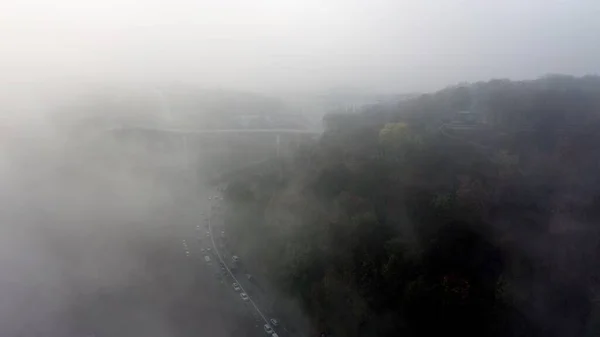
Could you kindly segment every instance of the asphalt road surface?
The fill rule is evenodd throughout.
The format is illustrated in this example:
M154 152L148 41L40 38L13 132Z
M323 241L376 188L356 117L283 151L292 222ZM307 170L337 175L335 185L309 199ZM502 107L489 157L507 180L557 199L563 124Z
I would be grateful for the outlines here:
M273 302L266 290L261 287L255 282L250 281L245 274L247 273L252 275L252 272L240 267L236 273L233 273L231 268L233 265L232 258L233 254L229 250L226 244L224 244L224 236L221 234L223 229L223 222L219 212L213 211L220 205L221 193L217 191L213 191L209 196L212 204L209 213L204 213L209 216L207 224L210 235L205 238L210 238L210 242L215 255L219 261L224 264L227 274L232 281L238 283L244 293L249 295L250 299L249 301L250 305L255 312L255 318L260 322L262 331L262 325L269 324L279 337L290 336L285 327L284 323L279 321L277 327L273 326L270 319L280 317L273 311L272 304ZM267 336L263 329L263 335Z

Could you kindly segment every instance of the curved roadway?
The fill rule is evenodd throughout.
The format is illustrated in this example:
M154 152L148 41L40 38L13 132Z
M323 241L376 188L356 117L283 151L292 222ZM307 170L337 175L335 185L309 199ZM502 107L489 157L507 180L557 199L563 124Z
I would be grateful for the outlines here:
M235 276L231 271L226 262L222 257L221 253L219 252L218 245L215 243L212 228L212 216L211 212L212 208L208 211L209 213L209 217L208 224L210 235L211 242L213 249L217 256L220 262L222 263L230 277L237 283L241 290L241 292L245 293L248 297L250 303L251 303L255 310L266 324L270 326L276 333L275 329L259 308L248 293L243 287L241 282L239 282Z

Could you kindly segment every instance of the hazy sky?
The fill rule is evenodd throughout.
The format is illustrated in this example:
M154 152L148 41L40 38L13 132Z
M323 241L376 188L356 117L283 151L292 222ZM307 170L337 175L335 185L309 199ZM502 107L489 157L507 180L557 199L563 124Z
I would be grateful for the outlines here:
M108 79L142 82L180 81L258 91L324 89L334 87L354 87L387 91L413 91L432 90L458 81L486 79L493 77L530 78L549 73L600 73L600 1L594 0L302 0L1 0L0 5L0 72L4 81L73 80L95 81Z

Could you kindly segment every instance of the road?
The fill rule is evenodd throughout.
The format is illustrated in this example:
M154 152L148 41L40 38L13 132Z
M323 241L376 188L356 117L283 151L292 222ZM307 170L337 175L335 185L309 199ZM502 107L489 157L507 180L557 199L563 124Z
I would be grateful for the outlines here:
M283 312L276 305L276 300L275 293L269 290L273 288L252 268L252 264L244 256L240 256L241 261L238 267L240 276L247 273L252 275L253 282L244 277L240 277L240 281L244 285L247 292L251 295L253 300L267 318L276 318L279 322L277 329L280 336L291 336L292 334L285 328L290 328L291 319L283 319L292 316L290 312ZM225 244L219 251L224 260L231 261L231 257L236 254L235 248Z
M269 324L279 336L288 336L284 328L280 325L281 331L270 323L270 310L265 310L263 305L250 294L259 292L252 289L256 287L243 277L239 280L231 270L226 255L215 241L213 221L217 218L212 212L212 203L205 211L209 215L208 226L209 236L205 235L203 226L195 223L191 226L190 221L185 221L185 230L181 223L177 225L180 239L178 245L183 257L187 259L191 270L202 269L197 273L210 280L205 286L215 301L227 302L227 304L220 303L217 307L221 310L225 306L232 316L242 317L240 324L231 324L241 326L235 329L235 335L260 336L264 337L266 335L262 325ZM304 134L317 135L322 132L311 130L285 129L231 129L209 130L190 130L171 128L160 128L139 126L111 128L105 132L110 132L122 130L141 130L182 134L271 134ZM210 246L214 252L213 256L225 267L227 276L220 280L213 276L220 273L220 268L216 260L210 266L204 259L205 253L201 249ZM232 284L234 282L238 283L242 292L249 294L248 306L240 297L234 290ZM203 209L202 205L199 207L187 206L197 213L189 219L197 218L198 208ZM213 191L212 195L218 194ZM215 312L209 315L214 316ZM220 295L215 297L215 293Z
M214 302L210 315L223 316L225 320L229 319L227 331L233 336L264 337L264 332L261 324L257 324L254 317L237 294L231 289L231 284L226 277L221 278L218 264L215 260L208 264L203 258L208 254L204 250L211 245L211 241L206 237L204 226L197 221L199 209L204 210L206 205L193 206L187 205L185 213L189 213L187 219L183 219L177 229L179 240L177 244L182 255L188 260L189 268L196 270L197 277L202 278L205 285L203 290L204 294L199 296L211 298ZM191 314L198 316L206 315L206 312L196 311Z
M278 319L283 316L274 310L273 304L275 303L270 293L261 284L256 282L256 275L248 271L241 256L242 262L236 267L238 272L232 272L231 266L234 262L230 262L232 257L236 253L229 251L232 248L225 244L224 239L220 233L224 228L221 215L213 209L220 210L218 198L216 202L213 196L218 196L222 200L218 191L211 194L215 208L211 207L209 226L211 244L219 261L223 263L226 267L227 274L231 277L232 281L238 283L244 292L249 295L250 299L249 303L256 313L256 316L260 317L262 324L269 324L276 332L278 336L286 337L292 335L286 328L286 322L282 322ZM271 322L271 318L277 318L279 323L276 328ZM244 274L252 274L253 281L244 276Z
M233 288L232 283L237 283L241 289L240 291L248 294L249 298L247 307L253 311L255 319L261 324L255 326L260 329L260 335L263 336L266 334L263 329L264 324L271 326L278 336L287 336L286 331L280 327L274 327L270 320L271 316L269 310L266 310L260 302L253 295L258 293L255 288L255 286L244 277L238 278L231 268L231 264L229 261L230 255L227 254L226 250L222 244L217 242L219 235L215 236L215 233L220 233L216 224L218 216L214 210L213 206L217 207L219 200L212 198L219 193L211 193L212 204L210 210L206 213L208 216L207 228L209 235L206 235L202 226L195 226L199 236L204 239L198 241L201 245L203 241L209 241L212 249L212 256L220 263L224 266L228 281L226 285L235 296L240 303L244 303L237 292Z

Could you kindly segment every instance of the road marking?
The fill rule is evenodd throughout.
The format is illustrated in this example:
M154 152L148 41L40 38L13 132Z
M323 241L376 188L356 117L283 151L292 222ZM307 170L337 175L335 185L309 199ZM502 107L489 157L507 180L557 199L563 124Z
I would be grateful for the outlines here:
M240 282L236 278L230 270L228 266L224 261L214 241L214 237L212 234L211 218L210 216L208 222L211 241L214 250L218 257L220 261L224 266L231 278L238 284L240 288L248 297L249 301L260 316L266 324L271 325L270 323L257 306L252 299L244 289ZM276 333L275 329L272 330Z

